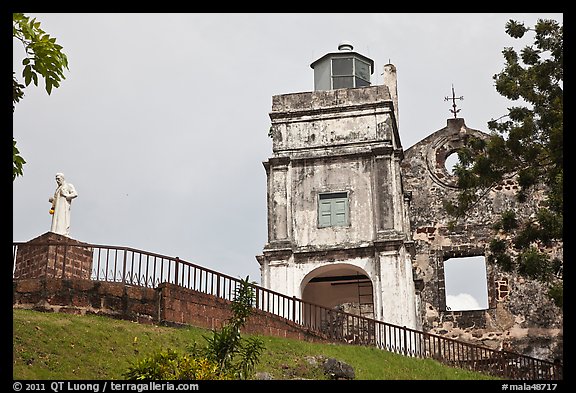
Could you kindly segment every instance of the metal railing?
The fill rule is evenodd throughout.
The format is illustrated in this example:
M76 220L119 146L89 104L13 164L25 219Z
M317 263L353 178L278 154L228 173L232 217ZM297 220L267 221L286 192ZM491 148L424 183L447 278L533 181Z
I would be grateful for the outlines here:
M354 344L375 346L381 349L411 357L431 358L447 365L482 372L507 379L542 380L562 380L562 365L507 351L498 351L477 345L440 336L333 309L282 294L253 284L255 295L254 308L293 322L313 332L331 340ZM54 252L47 254L63 260L59 277L66 277L66 258L72 246L91 250L93 259L90 279L99 281L116 282L132 285L154 288L165 282L228 300L232 300L241 280L180 259L126 247L90 244L81 246L55 242L30 244L21 242L13 242L13 276L16 268L16 258L19 247L54 247ZM46 260L47 266L56 263Z

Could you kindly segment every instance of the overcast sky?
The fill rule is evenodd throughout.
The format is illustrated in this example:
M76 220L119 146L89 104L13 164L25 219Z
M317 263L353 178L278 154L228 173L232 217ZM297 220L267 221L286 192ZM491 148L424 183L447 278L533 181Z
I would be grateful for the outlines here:
M514 40L505 33L505 23L511 18L532 27L539 17L564 22L562 13L523 14L471 13L281 14L206 14L202 13L94 14L55 13L49 14L27 14L41 22L41 28L61 43L70 63L60 87L49 96L42 85L25 88L25 95L14 111L13 135L26 162L23 175L13 182L13 241L27 241L50 231L49 199L56 187L55 174L61 171L80 194L72 203L71 237L87 243L124 246L180 258L235 277L247 277L260 283L259 266L255 256L261 253L267 239L266 175L262 162L272 156L272 144L268 135L272 95L313 91L313 71L309 65L328 52L336 51L340 41L351 41L355 50L375 61L372 84L382 84L382 68L389 61L397 67L400 135L404 150L446 125L452 103L444 100L454 86L460 112L468 127L488 131L487 122L504 114L511 103L496 93L492 77L503 69L502 48L509 46L519 48L533 42L531 33L524 40ZM24 52L20 42L14 41L13 68L20 77Z

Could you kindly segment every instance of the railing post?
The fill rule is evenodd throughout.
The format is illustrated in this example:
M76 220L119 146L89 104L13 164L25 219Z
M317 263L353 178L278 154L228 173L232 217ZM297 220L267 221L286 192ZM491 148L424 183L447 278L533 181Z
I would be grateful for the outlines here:
M296 296L293 296L292 299L293 304L292 311L292 321L295 322L296 322Z
M179 270L180 261L179 257L176 257L175 260L175 285L180 285L178 284Z
M127 255L127 251L128 250L124 249L123 262L123 268L122 281L125 285L126 283L126 273Z
M504 377L509 377L507 368L506 367L505 360L504 351L500 351L500 364L501 362L500 368L502 371Z
M14 278L15 269L16 265L16 257L18 253L18 245L13 245L13 250L12 267L12 272L13 276L12 277Z
M403 326L404 338L403 345L404 351L404 355L408 354L407 353L407 330L406 326Z

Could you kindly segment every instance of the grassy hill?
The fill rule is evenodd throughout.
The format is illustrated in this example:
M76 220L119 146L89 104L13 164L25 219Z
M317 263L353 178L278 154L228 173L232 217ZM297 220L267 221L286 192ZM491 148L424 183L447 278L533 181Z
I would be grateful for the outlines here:
M27 380L123 380L123 374L134 361L159 350L169 348L184 352L194 341L203 346L205 342L203 337L212 335L209 330L194 327L178 328L142 324L94 315L82 316L13 309L13 378ZM266 348L256 369L257 372L267 372L275 379L326 379L319 367L314 365L313 356L333 357L352 365L357 380L462 380L495 379L483 374L447 367L433 360L409 358L375 348L341 344L321 344L264 336L258 336L264 341Z

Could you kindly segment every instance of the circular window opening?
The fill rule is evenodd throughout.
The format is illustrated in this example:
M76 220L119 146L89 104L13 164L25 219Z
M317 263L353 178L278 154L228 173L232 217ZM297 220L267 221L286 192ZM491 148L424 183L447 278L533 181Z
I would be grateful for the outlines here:
M461 164L458 155L456 151L454 151L447 156L445 160L445 168L450 175L455 176L455 165Z

